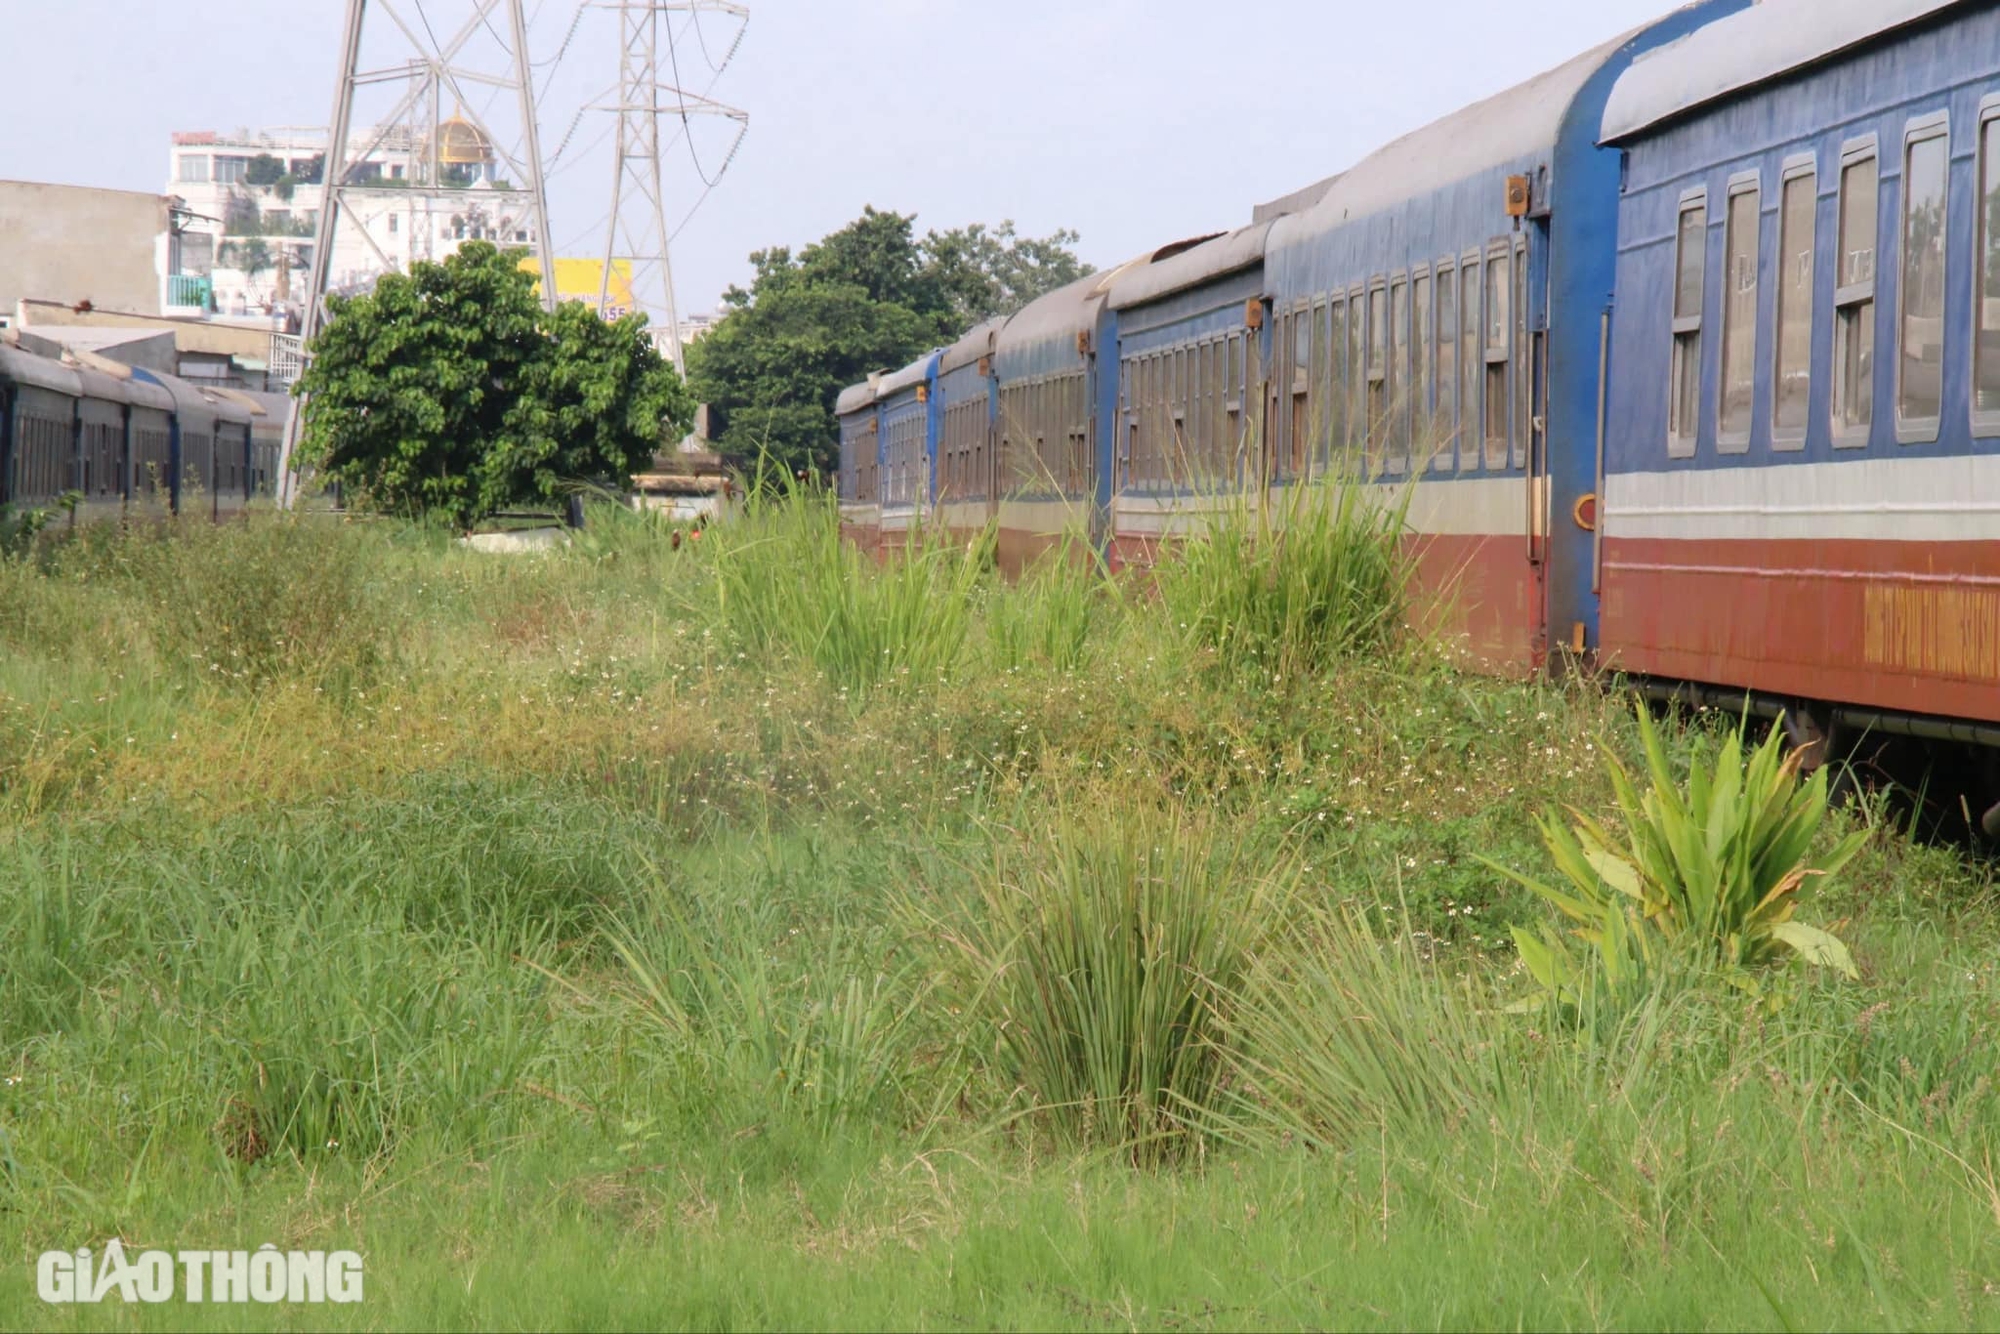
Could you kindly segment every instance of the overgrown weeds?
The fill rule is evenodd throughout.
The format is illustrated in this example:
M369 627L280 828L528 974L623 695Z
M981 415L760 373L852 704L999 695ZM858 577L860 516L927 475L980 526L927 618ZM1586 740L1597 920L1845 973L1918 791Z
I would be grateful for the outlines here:
M1052 816L1004 836L967 912L939 926L955 955L958 1002L990 1027L1004 1059L1004 1075L1023 1092L1032 1115L1075 1145L1123 1149L1141 1163L1173 1162L1191 1151L1219 1104L1236 1035L1240 987L1272 926L1283 919L1296 888L1296 868L1243 843L1210 819L1171 810L1106 808L1097 792L1062 796Z
M1160 601L1170 625L1230 666L1285 678L1309 678L1342 660L1390 648L1402 632L1408 599L1408 573L1400 552L1405 501L1384 505L1373 487L1312 483L1287 489L1275 510L1240 501L1218 512L1208 529L1189 537L1154 573Z

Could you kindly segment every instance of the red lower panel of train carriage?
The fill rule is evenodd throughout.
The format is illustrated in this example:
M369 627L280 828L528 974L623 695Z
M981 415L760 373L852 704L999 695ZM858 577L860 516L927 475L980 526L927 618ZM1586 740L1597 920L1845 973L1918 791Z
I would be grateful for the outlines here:
M1817 542L1798 540L1703 542L1607 539L1602 638L1612 664L1624 670L1799 697L1918 713L2000 721L2000 543Z

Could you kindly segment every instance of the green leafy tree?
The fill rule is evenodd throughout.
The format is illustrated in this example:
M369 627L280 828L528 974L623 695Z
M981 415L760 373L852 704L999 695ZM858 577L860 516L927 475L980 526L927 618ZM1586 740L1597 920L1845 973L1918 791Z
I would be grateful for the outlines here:
M869 208L852 223L797 252L780 246L751 253L754 277L749 288L732 287L723 298L729 313L690 352L690 376L696 396L712 406L721 451L744 462L766 454L787 468L831 472L837 456L837 428L831 408L841 389L878 370L899 367L991 315L1010 312L1089 271L1071 249L1077 234L1063 231L1042 239L1020 238L1011 222L915 236L913 217Z
M674 423L682 429L693 419L694 404L685 384L660 356L647 334L645 317L637 314L608 322L580 302L565 302L541 319L547 336L545 351L525 365L505 430L484 462L482 503L491 511L525 496L552 497L564 484L580 479L621 486L646 465L662 441L662 423Z
M264 187L276 184L285 174L285 165L281 160L269 154L258 154L250 159L245 166L243 181L251 186Z
M990 230L984 223L927 235L923 244L929 281L934 283L953 324L962 330L996 315L1012 313L1044 294L1064 286L1094 271L1073 253L1080 234L1062 229L1045 238L1020 238L1011 219Z
M317 339L296 391L306 396L300 458L389 512L442 517L463 529L506 505L551 500L568 480L602 479L620 484L660 445L664 432L681 433L693 418L686 389L651 345L638 318L607 325L574 302L545 315L517 255L473 242L442 263L416 263L409 275L385 275L370 295L329 299L330 320Z

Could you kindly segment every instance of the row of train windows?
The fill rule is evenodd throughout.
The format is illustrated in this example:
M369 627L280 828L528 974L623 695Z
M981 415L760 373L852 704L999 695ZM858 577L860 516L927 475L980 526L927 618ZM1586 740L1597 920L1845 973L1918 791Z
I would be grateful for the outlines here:
M1125 435L1120 454L1121 485L1151 486L1235 484L1249 445L1247 389L1252 368L1248 333L1238 330L1190 345L1128 357L1121 366L1121 400L1124 410Z
M984 395L966 400L945 408L940 453L940 491L944 497L961 500L982 498L987 494L989 405Z
M62 494L73 486L74 467L71 422L24 415L17 420L10 497L47 497Z
M1899 304L1891 331L1897 435L1905 443L1936 440L1943 416L1947 354L1954 341L1947 321L1950 146L1949 119L1940 115L1910 122L1903 140ZM1879 151L1873 139L1845 150L1838 173L1836 273L1833 278L1830 419L1836 446L1865 447L1873 424L1877 329L1876 290L1881 181ZM1775 336L1766 352L1771 370L1771 441L1775 449L1803 449L1810 412L1818 186L1817 160L1806 157L1786 164L1779 183ZM1729 182L1724 211L1724 282L1716 437L1719 452L1745 452L1753 429L1758 350L1759 268L1762 238L1762 179L1751 172ZM1971 406L1976 427L2000 429L2000 106L1989 107L1978 127L1976 240L1972 280ZM1677 226L1668 435L1669 457L1692 457L1699 427L1702 336L1705 324L1707 195L1694 190L1682 202Z
M921 493L926 490L924 474L927 414L911 414L891 423L887 429L888 471L885 504L914 504Z
M1000 398L1002 461L1010 485L1031 490L1054 490L1067 496L1090 492L1095 471L1091 448L1090 415L1085 374L1076 373L1003 387Z
M845 493L850 500L860 503L875 503L879 497L879 463L877 457L877 428L871 421L864 427L849 433L843 451L844 471L847 482Z
M1279 331L1293 362L1288 452L1293 475L1304 475L1339 451L1358 454L1370 474L1404 475L1413 467L1437 471L1524 468L1528 449L1530 398L1527 322L1527 259L1525 241L1500 239L1479 251L1403 274L1377 278L1341 297L1324 300L1287 316Z

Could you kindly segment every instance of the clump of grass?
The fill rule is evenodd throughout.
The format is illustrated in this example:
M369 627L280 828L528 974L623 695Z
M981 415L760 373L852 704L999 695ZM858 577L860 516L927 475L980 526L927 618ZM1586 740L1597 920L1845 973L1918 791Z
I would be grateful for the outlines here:
M1308 911L1252 963L1236 1006L1243 1026L1242 1091L1229 1113L1238 1129L1271 1132L1340 1150L1384 1134L1406 1139L1492 1115L1509 1095L1510 1036L1494 1019L1493 997L1474 974L1457 974L1425 955L1411 935L1387 936L1370 923L1365 912L1351 904Z
M951 676L962 662L970 629L974 597L988 562L984 545L970 552L949 537L913 529L905 546L877 564L841 539L837 504L829 497L792 490L775 497L759 497L740 521L716 530L703 544L716 572L716 609L721 625L751 655L781 654L814 667L837 687L863 696L881 686L905 680L933 682Z
M1072 536L1014 583L993 588L983 608L990 669L1001 673L1040 667L1060 674L1080 670L1089 659L1093 642L1106 631L1106 612L1116 604L1118 586L1106 578L1093 552Z
M1170 621L1198 647L1212 652L1224 663L1293 677L1323 670L1337 661L1390 647L1402 632L1407 602L1408 575L1401 551L1403 505L1382 505L1372 488L1342 483L1294 486L1276 513L1244 502L1222 511L1208 529L1182 545L1154 571L1160 602Z
M1626 837L1622 848L1602 823L1572 808L1573 829L1551 812L1540 819L1543 839L1568 887L1561 889L1496 866L1556 908L1572 925L1568 931L1514 929L1523 962L1549 999L1576 1006L1601 993L1619 998L1645 987L1665 966L1714 963L1728 969L1739 984L1755 989L1753 970L1793 957L1855 975L1848 948L1832 934L1794 919L1805 885L1836 873L1860 851L1866 832L1852 833L1819 858L1812 853L1827 810L1827 770L1800 781L1801 751L1787 752L1779 729L1746 754L1746 719L1722 739L1711 762L1694 759L1684 792L1644 704L1635 709L1646 761L1647 790L1607 751L1610 774Z
M1178 810L1116 809L1106 803L1071 795L1047 818L998 843L994 868L980 878L971 911L944 932L957 953L960 1003L994 1027L1004 1081L1024 1092L1034 1113L1072 1145L1124 1148L1139 1163L1162 1163L1181 1158L1196 1144L1222 1097L1237 1020L1235 1003L1255 952L1295 891L1293 867L1263 862L1210 819Z

